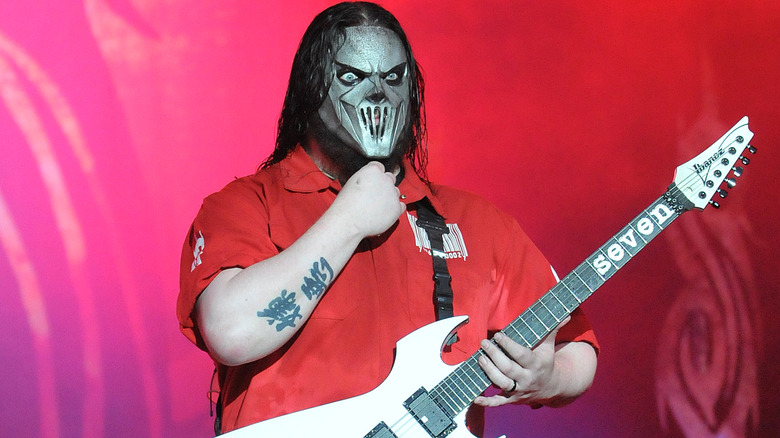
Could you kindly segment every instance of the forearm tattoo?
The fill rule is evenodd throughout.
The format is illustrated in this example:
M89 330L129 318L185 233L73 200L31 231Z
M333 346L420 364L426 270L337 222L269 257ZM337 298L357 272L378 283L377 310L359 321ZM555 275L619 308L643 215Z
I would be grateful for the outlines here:
M271 300L266 309L257 312L258 318L267 318L269 325L275 325L277 333L288 327L295 327L296 320L303 318L300 312L301 307L296 303L296 292L289 292L284 288L279 296ZM308 276L304 276L301 291L308 300L313 300L319 298L324 292L334 277L334 273L332 269L325 258L321 257L319 261L314 262Z

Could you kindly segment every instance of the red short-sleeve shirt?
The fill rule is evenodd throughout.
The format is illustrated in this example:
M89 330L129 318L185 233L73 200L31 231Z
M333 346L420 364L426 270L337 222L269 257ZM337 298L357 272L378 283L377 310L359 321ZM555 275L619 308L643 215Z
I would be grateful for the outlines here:
M459 340L443 356L448 364L463 361L479 349L479 341L504 327L556 283L549 263L512 218L478 196L444 186L424 184L407 164L399 188L409 209L383 237L365 239L325 294L299 334L276 353L255 362L235 367L217 366L224 404L223 430L230 430L284 414L365 393L377 387L391 371L395 342L416 329L435 320L433 301L432 260L424 234L415 224L415 202L427 197L436 211L444 217L450 231L445 242L447 266L452 277L454 315L469 315L469 322L458 331ZM206 350L193 319L193 308L199 294L222 269L248 266L275 255L289 246L315 222L334 200L341 186L322 173L299 146L285 161L233 182L205 199L183 246L177 314L183 334L202 349ZM575 310L572 321L559 332L557 341L583 340L597 346L593 332L581 311Z

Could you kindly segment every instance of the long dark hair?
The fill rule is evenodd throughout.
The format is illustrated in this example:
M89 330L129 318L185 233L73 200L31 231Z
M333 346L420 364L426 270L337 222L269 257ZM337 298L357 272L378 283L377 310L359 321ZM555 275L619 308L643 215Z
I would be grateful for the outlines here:
M293 61L287 92L279 119L275 150L260 166L266 167L281 161L290 154L296 145L304 141L310 118L316 114L327 95L331 78L326 76L331 66L339 44L345 40L345 28L364 25L383 27L392 31L399 37L404 47L410 68L410 108L409 113L412 138L406 155L418 176L427 181L426 165L427 161L426 126L424 104L424 82L421 70L413 56L410 44L400 24L392 14L377 4L366 2L343 2L330 7L316 16L305 32Z

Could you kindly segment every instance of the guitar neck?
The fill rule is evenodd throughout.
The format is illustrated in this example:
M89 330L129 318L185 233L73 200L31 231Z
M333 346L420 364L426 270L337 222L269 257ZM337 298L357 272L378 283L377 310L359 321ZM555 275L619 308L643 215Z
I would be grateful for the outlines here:
M677 197L678 188L673 184L668 191L629 223L507 326L501 332L523 346L533 348L596 290L681 214L691 208L689 204L681 204ZM465 361L430 391L431 395L445 411L454 416L468 407L474 399L490 386L491 382L478 364L479 357L485 354L481 349Z

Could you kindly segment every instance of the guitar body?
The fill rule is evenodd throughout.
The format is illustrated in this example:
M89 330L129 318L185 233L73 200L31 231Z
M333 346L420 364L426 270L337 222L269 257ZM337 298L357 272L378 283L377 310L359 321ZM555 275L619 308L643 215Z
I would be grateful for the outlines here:
M391 373L381 385L368 393L355 397L274 418L235 430L222 436L229 438L270 437L328 437L339 438L364 437L381 422L385 422L397 437L412 438L430 438L431 436L406 409L403 402L420 387L430 388L450 373L455 366L446 365L441 359L441 349L447 338L461 325L467 322L467 316L458 316L429 324L409 334L397 342L396 357ZM465 426L465 410L453 419L458 427L446 436L455 438L469 438L474 437Z

